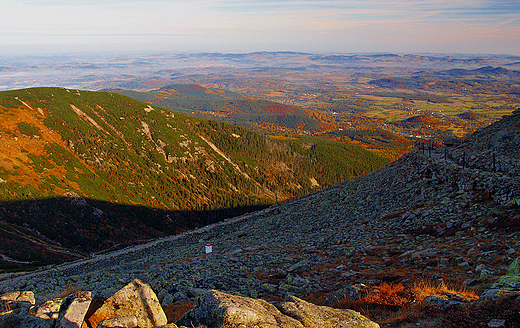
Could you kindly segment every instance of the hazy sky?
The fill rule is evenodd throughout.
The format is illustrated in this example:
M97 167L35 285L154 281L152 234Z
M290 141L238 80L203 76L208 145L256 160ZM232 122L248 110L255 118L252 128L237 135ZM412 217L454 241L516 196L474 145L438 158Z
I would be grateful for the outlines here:
M136 52L150 51L205 52L297 51L317 53L389 52L406 53L436 52L477 53L503 53L520 55L520 0L412 0L392 1L370 0L329 0L317 1L297 0L277 1L255 0L182 0L178 1L96 0L0 0L0 54L101 51Z

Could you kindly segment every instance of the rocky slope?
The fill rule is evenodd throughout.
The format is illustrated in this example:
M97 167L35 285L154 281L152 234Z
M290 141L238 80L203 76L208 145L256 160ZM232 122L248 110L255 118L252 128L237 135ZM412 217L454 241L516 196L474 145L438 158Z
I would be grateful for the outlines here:
M50 297L69 286L91 290L97 294L108 297L132 279L138 278L151 284L162 299L176 300L193 298L200 290L215 289L247 296L271 299L291 294L304 298L317 294L328 295L358 283L370 284L418 280L463 282L479 291L485 290L507 271L509 265L520 252L520 202L519 153L516 141L519 135L520 111L509 117L470 137L456 148L441 148L431 151L416 151L385 167L353 181L336 185L329 189L272 206L259 212L239 217L180 235L166 238L147 244L36 272L19 275L5 276L0 283L0 291L33 290L38 298ZM478 161L495 152L502 165L494 168ZM461 152L467 157L471 151L471 159L460 163L458 159ZM213 252L205 255L205 246L212 243ZM485 140L501 140L489 144Z

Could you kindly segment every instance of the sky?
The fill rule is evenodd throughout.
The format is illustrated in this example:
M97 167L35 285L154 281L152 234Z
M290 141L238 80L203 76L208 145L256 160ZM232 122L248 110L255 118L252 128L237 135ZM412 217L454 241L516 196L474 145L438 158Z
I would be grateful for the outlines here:
M357 53L362 52L503 54L520 55L520 0L403 0L399 1L365 0L320 0L316 1L298 0L273 1L265 0L185 0L173 1L151 0L0 0L0 54L98 53L203 52L241 53L259 51L293 51L313 53Z

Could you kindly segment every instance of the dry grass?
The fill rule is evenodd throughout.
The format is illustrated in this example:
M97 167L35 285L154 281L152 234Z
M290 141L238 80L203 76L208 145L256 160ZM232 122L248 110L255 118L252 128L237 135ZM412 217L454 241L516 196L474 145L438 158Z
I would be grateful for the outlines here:
M369 288L369 293L362 299L365 303L370 304L374 304L390 306L401 307L406 305L414 301L413 295L410 292L402 283L397 284L387 283L383 283L377 286Z
M410 327L419 325L422 327L438 327L448 322L440 308L433 305L425 305L421 303L427 296L436 295L450 294L459 299L470 301L479 300L477 294L473 291L455 284L438 283L426 281L421 281L409 286L402 283L382 283L369 287L363 292L365 294L358 300L354 300L347 298L340 300L334 307L346 309L352 309L359 312L382 325L388 325L391 327ZM476 307L474 311L480 311Z
M473 290L469 290L465 287L454 286L450 286L443 282L438 283L434 283L427 281L421 281L411 288L414 295L416 301L421 302L427 297L433 295L451 294L455 294L468 301L474 301L479 299L479 297Z

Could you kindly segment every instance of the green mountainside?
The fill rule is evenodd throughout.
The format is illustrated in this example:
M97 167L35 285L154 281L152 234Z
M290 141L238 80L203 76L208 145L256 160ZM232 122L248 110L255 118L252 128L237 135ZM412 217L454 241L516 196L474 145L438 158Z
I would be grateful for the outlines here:
M259 125L263 126L267 124L277 126L279 130L285 129L309 131L319 131L321 122L311 117L306 111L297 107L259 99L245 97L237 93L220 89L206 88L198 85L186 84L174 84L159 89L146 92L141 92L121 89L107 90L111 92L125 95L141 101L173 110L183 113L239 125L250 128Z
M381 167L388 163L387 159L356 146L321 139L278 140L244 128L188 116L146 104L118 94L50 88L29 89L0 92L0 246L0 264L5 268L58 262L82 256L87 253L128 244L144 238L154 238L183 231L321 189Z

